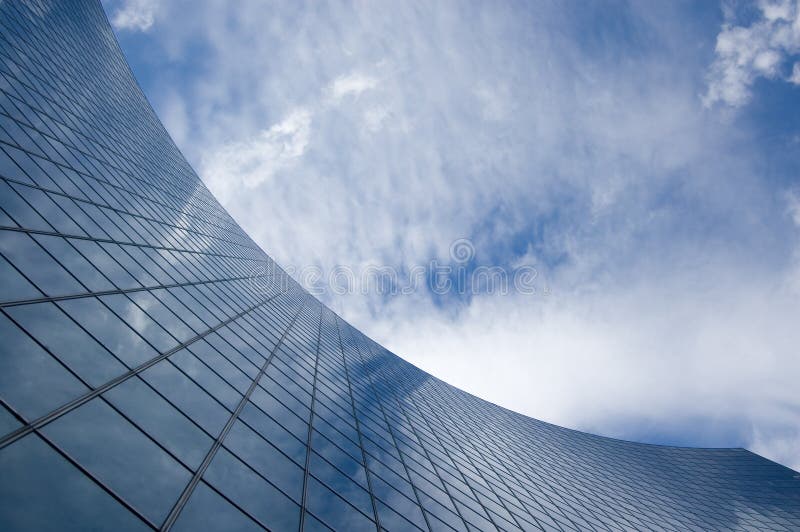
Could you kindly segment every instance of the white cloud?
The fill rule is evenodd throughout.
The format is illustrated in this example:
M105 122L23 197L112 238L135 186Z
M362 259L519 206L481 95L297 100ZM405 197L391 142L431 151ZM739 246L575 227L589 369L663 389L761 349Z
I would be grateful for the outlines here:
M791 190L786 193L786 202L788 214L790 215L793 222L800 229L800 193L796 190Z
M751 99L751 87L757 78L762 77L770 79L781 77L782 63L791 55L800 52L800 9L796 0L761 0L758 5L761 17L748 26L738 26L727 20L717 38L715 59L708 74L708 89L702 101L707 107L719 102L736 107L746 104ZM786 80L796 83L796 70ZM729 19L736 14L729 10L725 17Z
M678 273L661 272L661 286L647 281L610 290L608 286L582 293L503 297L480 296L454 321L417 301L391 313L392 318L371 325L378 339L412 362L436 375L447 375L449 382L505 406L548 421L624 438L637 438L637 427L653 426L671 434L689 419L704 419L704 424L691 426L690 432L696 443L713 446L721 444L714 425L736 419L745 442L756 429L760 436L751 443L767 456L784 463L797 464L797 458L782 448L791 441L784 431L800 423L796 409L796 383L785 375L800 375L800 361L790 355L800 340L800 332L792 324L798 307L796 295L785 293L781 285L762 284L743 271L714 280L713 273L721 264L702 271ZM771 436L778 432L784 444L771 448Z
M751 447L752 451L788 466L796 471L800 471L800 430L789 430L777 435L773 433L765 434L756 429L753 435L753 443Z
M389 116L390 112L388 107L376 106L366 109L364 112L363 118L367 129L373 132L377 131L382 128L383 123Z
M114 13L111 18L112 25L117 29L145 31L149 30L154 24L156 12L158 8L159 0L125 0L124 4L118 9Z
M218 150L212 152L201 160L200 171L209 187L219 200L225 203L230 201L234 195L241 195L267 182L278 172L291 167L304 153L308 145L311 132L311 113L306 109L295 109L280 122L244 141L228 143Z
M328 88L328 95L334 100L339 100L347 96L352 96L357 97L364 92L376 88L380 82L377 78L357 72L352 73L340 76L333 80Z
M789 81L797 85L800 85L800 62L793 64L793 68L792 73L789 79Z
M175 142L179 145L185 145L190 134L190 119L185 100L180 97L174 90L170 90L164 93L159 117Z

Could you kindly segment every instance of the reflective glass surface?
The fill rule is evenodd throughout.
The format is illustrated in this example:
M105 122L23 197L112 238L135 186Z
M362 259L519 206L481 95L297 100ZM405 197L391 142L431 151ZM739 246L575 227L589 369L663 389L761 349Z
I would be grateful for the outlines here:
M169 137L134 80L98 1L0 1L0 488L0 530L496 530L615 530L800 529L800 479L797 473L742 449L697 449L653 446L609 439L557 427L486 403L415 368L363 335L307 293L266 255L215 200Z

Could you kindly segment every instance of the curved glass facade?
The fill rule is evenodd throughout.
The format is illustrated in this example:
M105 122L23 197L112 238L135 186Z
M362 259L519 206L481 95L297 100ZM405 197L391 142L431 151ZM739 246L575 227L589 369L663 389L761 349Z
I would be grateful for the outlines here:
M0 1L0 462L0 530L321 530L441 530L800 529L800 477L793 471L742 449L670 448L608 439L550 425L484 402L417 369L364 336L299 287L242 230L211 195L169 137L135 82L97 1L38 1Z

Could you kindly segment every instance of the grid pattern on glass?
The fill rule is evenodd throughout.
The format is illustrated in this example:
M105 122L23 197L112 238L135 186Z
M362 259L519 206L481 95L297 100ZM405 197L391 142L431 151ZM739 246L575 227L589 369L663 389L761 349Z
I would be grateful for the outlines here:
M742 449L688 449L635 444L563 429L489 404L428 375L371 341L301 289L246 235L207 190L166 133L132 77L98 2L0 2L0 335L0 529L89 529L449 530L800 529L800 479L796 473Z

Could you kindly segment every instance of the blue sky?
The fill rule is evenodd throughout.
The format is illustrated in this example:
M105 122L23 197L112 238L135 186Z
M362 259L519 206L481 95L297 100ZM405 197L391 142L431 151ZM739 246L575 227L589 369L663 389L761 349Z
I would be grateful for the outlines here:
M711 446L745 446L796 468L800 467L800 329L796 324L800 303L800 16L797 2L472 2L268 3L243 0L232 11L226 2L113 0L103 2L134 72L175 141L216 196L263 248L284 266L329 272L342 265L357 271L383 265L405 273L430 262L459 266L450 253L453 242L469 238L474 254L465 267L536 268L535 293L434 293L429 282L407 295L323 293L321 298L369 335L429 372L484 398L541 419L607 435L650 442Z

